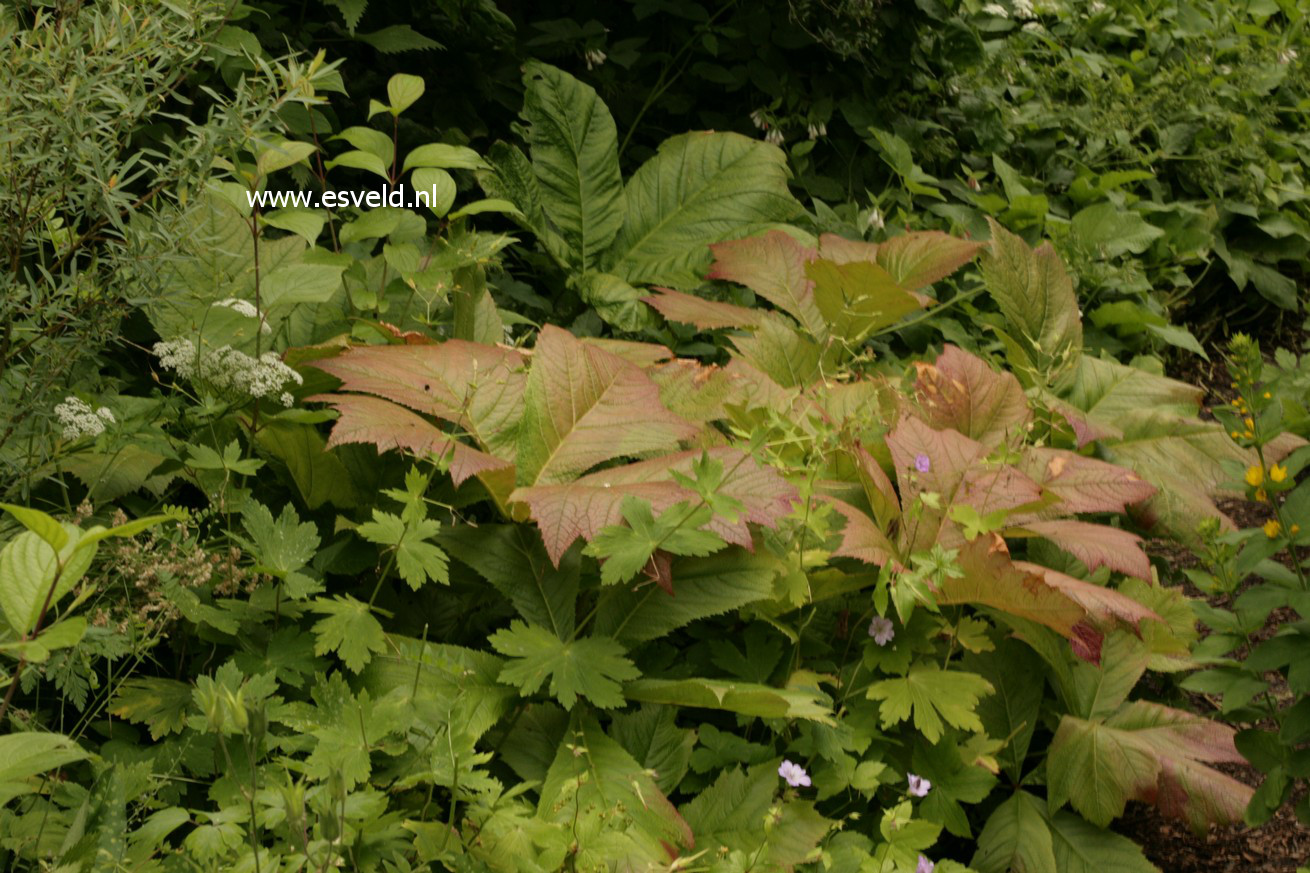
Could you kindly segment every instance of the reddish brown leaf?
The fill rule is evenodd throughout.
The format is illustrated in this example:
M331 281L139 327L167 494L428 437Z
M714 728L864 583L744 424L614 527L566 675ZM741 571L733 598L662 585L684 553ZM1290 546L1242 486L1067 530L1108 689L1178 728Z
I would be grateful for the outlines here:
M1025 562L1014 562L1015 568L1040 578L1053 590L1057 591L1081 607L1096 625L1107 628L1115 624L1124 624L1140 634L1140 623L1144 620L1164 621L1158 614L1135 600L1114 590L1075 578L1048 568Z
M1040 485L1061 499L1060 508L1069 513L1124 512L1128 506L1151 497L1157 489L1129 469L1062 450L1046 448L1027 448L1020 466Z
M696 501L700 498L671 479L673 470L690 476L693 462L701 456L701 451L689 451L596 472L567 483L517 488L510 496L511 501L525 503L540 528L549 555L555 563L578 537L590 541L602 528L622 522L621 503L626 495L648 500L656 514L681 501ZM723 463L724 480L719 492L743 503L742 516L734 523L716 516L707 527L728 542L750 548L752 544L748 523L771 526L788 513L797 491L773 469L762 466L735 448L720 447L707 450L709 455Z
M657 549L652 555L646 566L642 570L643 575L655 583L670 596L675 596L672 572L672 553Z
M710 247L716 259L707 277L735 282L747 286L775 306L791 315L814 336L822 336L826 331L826 325L813 297L813 283L806 277L805 264L815 259L815 252L803 246L786 233L775 230L761 236L721 243Z
M850 240L831 234L823 234L819 240L819 257L840 264L862 261L879 264L901 286L912 291L926 287L955 272L975 257L982 248L983 244L962 239L937 231L903 233L881 244Z
M383 321L373 322L396 339L401 340L403 345L430 345L437 344L437 340L417 331L405 331L393 324Z
M869 564L881 566L893 559L895 548L875 522L856 507L837 498L825 495L816 495L816 499L826 502L847 520L841 534L841 545L832 553L837 556L853 558Z
M981 536L960 546L958 558L963 577L946 579L940 587L936 602L942 605L969 603L985 605L1041 624L1074 641L1076 653L1088 660L1098 660L1101 635L1087 624L1087 610L1064 592L1048 584L1042 573L1023 568L1011 561L1008 549L1000 536Z
M547 325L539 333L523 398L523 411L517 457L519 485L561 484L594 466L616 458L672 448L699 432L698 426L671 413L660 401L659 388L642 369L624 359L578 339L565 330Z
M989 446L1015 437L1029 421L1029 409L1022 387L1012 374L995 372L984 360L948 344L934 364L920 362L915 365L918 371L917 389L919 401L928 422L935 428L952 428Z
M907 232L890 239L878 247L876 260L903 286L912 290L928 286L952 274L975 257L984 245L936 231Z
M654 294L641 299L655 309L666 319L692 325L702 329L742 328L757 325L761 316L760 311L723 302L707 300L698 296L663 288L656 288Z
M422 455L432 453L442 456L450 454L450 475L457 486L472 476L478 476L494 495L502 499L512 485L513 464L466 445L414 413L390 401L366 395L314 395L307 400L325 402L336 408L340 413L327 442L328 447L350 443L365 443L375 445L380 452L396 449L407 450Z
M1070 715L1063 716L1051 745L1048 761L1048 795L1055 809L1067 801L1092 822L1103 826L1121 812L1129 799L1156 804L1162 812L1186 820L1198 834L1212 823L1228 824L1240 821L1254 791L1249 787L1205 765L1213 763L1239 763L1243 760L1233 744L1233 729L1201 716L1142 700L1129 703L1107 718L1087 720Z
M713 365L703 365L692 359L677 358L647 370L648 374L659 388L661 401L672 412L691 421L708 422L726 417L725 403L730 402L737 390L736 379L724 368Z
M672 351L666 346L656 343L648 343L599 337L584 337L578 340L584 344L596 347L625 360L641 368L647 368L674 358Z
M525 379L523 372L524 356L516 350L451 339L438 345L353 347L334 358L316 361L311 364L343 381L340 391L369 393L458 425L487 450L501 458L512 458L518 420L522 414Z
M1104 565L1124 574L1150 581L1150 560L1141 547L1139 537L1118 528L1070 519L1050 520L1025 522L1022 528L1049 540L1084 563L1090 571Z

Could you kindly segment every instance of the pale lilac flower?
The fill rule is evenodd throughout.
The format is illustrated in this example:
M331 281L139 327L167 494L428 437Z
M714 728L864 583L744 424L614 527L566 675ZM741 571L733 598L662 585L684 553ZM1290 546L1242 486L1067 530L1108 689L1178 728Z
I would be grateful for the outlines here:
M916 455L914 463L915 469L920 473L928 473L931 469L931 461L928 455L921 453Z
M913 774L908 774L909 792L913 795L921 798L926 796L931 789L932 785L931 781L923 777Z
M872 620L868 630L869 634L879 646L885 646L892 641L895 635L893 624L890 619L876 615Z
M918 857L918 861L915 873L933 873L935 866L934 862L929 859L925 856L921 854Z
M781 764L778 770L779 776L786 780L789 785L793 787L809 787L811 784L811 779L803 768L799 765L785 759Z

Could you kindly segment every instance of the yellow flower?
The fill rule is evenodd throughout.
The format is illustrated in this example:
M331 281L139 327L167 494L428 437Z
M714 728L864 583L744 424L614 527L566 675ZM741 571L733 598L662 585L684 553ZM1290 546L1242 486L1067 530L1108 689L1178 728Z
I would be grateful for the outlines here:
M1258 502L1267 503L1268 499L1267 492L1262 487L1255 492L1255 500Z
M1270 392L1267 391L1263 393L1263 398L1266 399L1271 399L1271 395L1272 396Z
M1299 533L1300 529L1299 525L1295 524L1292 524L1289 529L1289 533L1292 535Z
M1263 525L1263 530L1267 537L1271 539L1276 538L1282 529L1278 521L1274 520L1269 520Z
M1241 437L1241 433L1237 431L1233 431L1229 434L1233 439L1237 439Z
M1254 434L1252 430L1248 430L1242 435L1249 439L1253 438Z
M1248 431L1254 430L1254 420L1250 417L1244 418L1244 423Z
M1271 466L1269 473L1269 477L1271 481L1277 483L1282 482L1285 480L1287 473L1286 467L1275 464Z
M1246 470L1245 477L1245 481L1252 487L1256 487L1262 484L1264 480L1264 472L1262 467L1257 465L1253 465Z

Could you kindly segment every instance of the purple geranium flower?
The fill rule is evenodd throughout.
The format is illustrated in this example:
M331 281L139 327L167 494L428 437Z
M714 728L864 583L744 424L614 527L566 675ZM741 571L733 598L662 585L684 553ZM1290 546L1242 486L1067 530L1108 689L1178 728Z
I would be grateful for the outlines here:
M928 455L921 453L916 455L914 463L915 469L920 473L928 473L931 469L931 461Z
M925 856L921 854L918 857L918 862L916 868L916 873L933 873L935 866L934 862L929 859Z
M885 646L892 641L895 635L893 624L890 619L876 615L872 620L868 630L869 634L879 646Z
M779 776L786 780L789 785L793 787L809 787L811 784L811 779L803 768L799 765L788 760L784 760L779 767L778 772Z
M921 798L927 795L931 789L932 785L931 781L927 779L911 773L908 776L909 790L910 794Z

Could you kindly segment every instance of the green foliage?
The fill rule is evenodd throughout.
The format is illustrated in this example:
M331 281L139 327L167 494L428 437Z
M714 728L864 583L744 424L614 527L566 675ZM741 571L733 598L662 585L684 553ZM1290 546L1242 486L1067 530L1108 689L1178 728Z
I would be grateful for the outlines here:
M194 106L169 134L198 171L185 192L121 219L166 256L129 274L151 290L120 327L135 356L69 387L57 416L84 436L25 450L31 500L5 505L0 564L6 770L0 767L0 861L15 869L298 869L543 871L609 869L966 871L1156 869L1109 825L1132 799L1197 828L1270 815L1305 777L1304 647L1295 621L1235 659L1274 608L1303 609L1301 447L1281 430L1305 424L1301 360L1285 353L1265 380L1249 344L1234 352L1243 403L1203 422L1196 388L1166 378L1155 358L1113 359L1148 335L1185 347L1196 342L1126 278L1139 265L1174 279L1164 251L1188 234L1167 204L1132 197L1145 175L1097 173L1099 153L1059 182L1036 177L1035 155L965 155L966 185L928 149L937 133L866 111L900 97L797 93L875 57L867 34L900 20L918 70L981 70L1037 37L992 12L795 2L758 11L641 5L652 34L675 34L685 48L614 44L599 21L538 21L535 58L448 81L354 65L355 52L436 48L421 10L411 26L364 2L335 2L298 25L267 3L211 35L177 85ZM1222 611L1160 585L1142 535L1187 535L1204 515L1202 587L1234 591L1250 571L1269 579ZM767 143L743 135L752 113L692 134L660 97L714 80L733 94L771 94L755 115ZM253 195L297 186L325 191L381 181L434 192L428 205L255 206ZM487 2L432 12L452 53L504 37L508 19ZM329 36L348 53L347 76L323 56L271 60L259 47L282 25L293 42ZM1226 533L1214 497L1243 491L1267 501L1276 526ZM1243 725L1268 715L1277 729L1240 730L1181 709L1168 680L1175 673ZM495 86L525 125L449 123L482 115L449 104ZM788 180L809 193L885 188L865 208L794 200ZM1243 755L1269 775L1256 793L1217 770ZM655 63L661 82L617 89L613 67ZM791 79L776 36L829 67ZM581 48L592 75L570 74L559 47ZM1277 701L1265 682L1282 671L1295 700ZM901 108L913 108L929 78L907 82ZM980 241L909 226L969 226ZM1054 34L1073 11L1037 12ZM804 123L811 138L780 148ZM1095 60L1100 32L1079 44ZM1198 643L1194 616L1214 630Z

